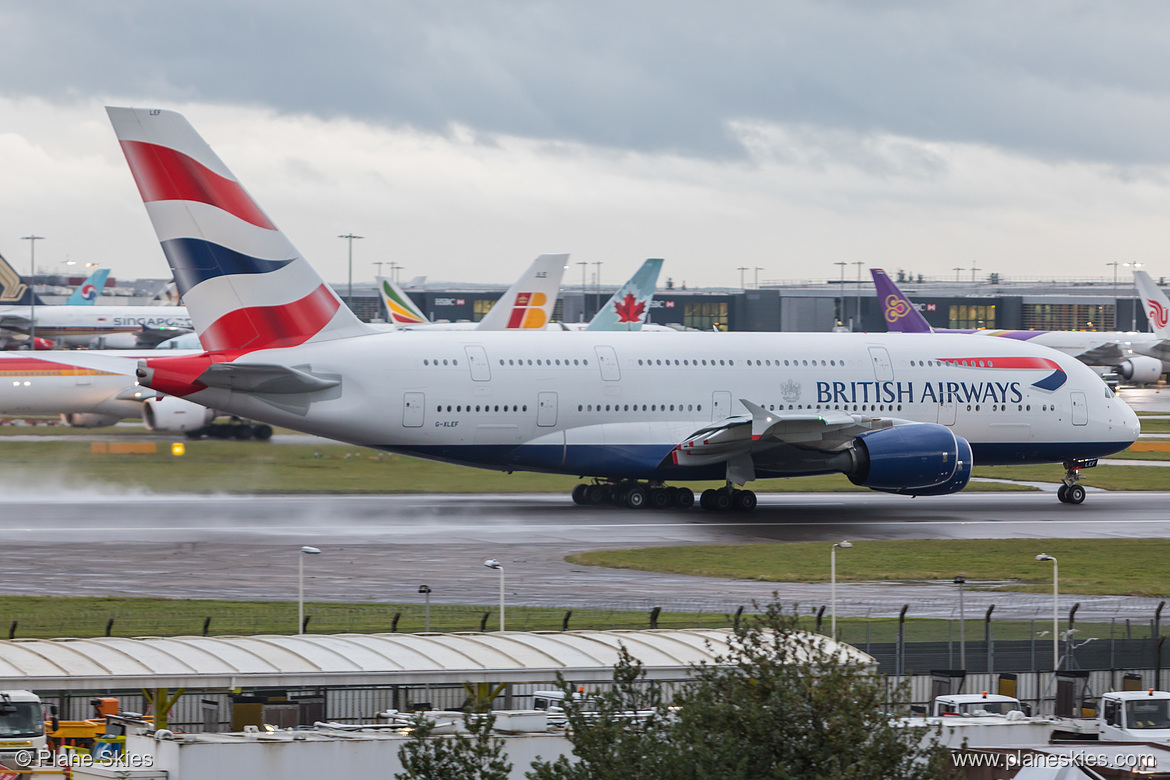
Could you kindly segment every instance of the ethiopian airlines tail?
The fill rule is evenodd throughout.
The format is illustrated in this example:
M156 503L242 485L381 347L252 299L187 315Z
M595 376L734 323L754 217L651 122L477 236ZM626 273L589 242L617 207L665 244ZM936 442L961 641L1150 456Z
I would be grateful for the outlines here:
M401 288L389 278L378 276L376 279L379 291L388 314L388 321L397 326L406 326L424 324L429 322L426 316Z
M631 278L620 288L614 294L592 319L585 329L606 331L619 330L639 331L648 318L651 300L655 291L658 276L663 263L663 259L648 259Z
M549 322L558 297L561 281L569 254L541 254L532 264L492 307L478 324L475 330L543 329Z
M20 273L13 268L4 257L0 254L0 306L15 305L43 305L43 301L34 293L31 285L26 284Z
M203 347L210 351L248 351L349 337L371 332L344 304L248 194L235 177L181 114L164 110L107 107L107 111Z
M72 294L66 303L70 305L92 306L104 288L110 269L106 268L99 268L94 271Z
M1156 284L1146 272L1135 269L1134 274L1136 287L1141 297L1151 326L1155 334L1162 339L1170 338L1170 301L1163 290Z
M882 269L870 269L875 285L877 296L881 304L884 318L889 332L920 333L934 332L932 327Z

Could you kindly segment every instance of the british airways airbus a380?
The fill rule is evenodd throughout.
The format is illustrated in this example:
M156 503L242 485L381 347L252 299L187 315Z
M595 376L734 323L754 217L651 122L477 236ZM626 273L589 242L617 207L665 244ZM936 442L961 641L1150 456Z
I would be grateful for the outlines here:
M1064 462L1067 476L1062 499L1079 504L1085 492L1076 482L1080 469L1133 443L1139 432L1137 418L1091 370L1072 358L1027 343L942 335L723 333L517 332L376 333L347 309L180 114L164 110L109 108L110 118L205 350L202 354L143 359L136 369L141 385L226 412L374 448L492 469L546 471L594 478L572 491L578 503L618 500L628 506L690 506L693 493L664 486L666 480L721 479L727 487L705 493L700 503L709 509L753 509L756 495L733 487L757 479L843 472L856 484L907 495L941 495L963 489L974 464Z

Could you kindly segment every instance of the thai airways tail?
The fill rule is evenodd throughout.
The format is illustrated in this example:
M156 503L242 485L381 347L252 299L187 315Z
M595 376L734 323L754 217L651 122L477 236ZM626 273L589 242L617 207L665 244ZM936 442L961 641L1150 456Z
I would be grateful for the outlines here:
M350 311L244 189L230 171L182 115L168 110L106 107L109 116L203 347L209 351L252 351L348 337L373 332Z
M1147 316L1155 334L1164 339L1170 338L1170 301L1163 290L1156 284L1146 272L1139 270L1134 271L1135 284L1142 299Z
M558 297L561 280L568 260L569 254L541 254L532 264L492 307L478 324L475 330L543 329L549 322Z
M426 316L401 288L389 278L380 276L376 278L379 291L387 311L389 322L399 326L407 326L425 324L429 322Z
M98 268L80 285L73 292L67 301L67 305L92 305L99 296L104 288L110 269L106 268Z
M870 269L874 281L877 294L889 332L922 333L933 332L933 328L882 269Z
M638 270L606 303L591 320L585 329L593 331L606 331L621 330L640 331L648 318L651 300L655 291L657 279L663 263L663 259L647 259Z
M26 284L20 273L13 268L4 257L0 254L0 306L17 305L43 305L43 301L35 293L30 285Z

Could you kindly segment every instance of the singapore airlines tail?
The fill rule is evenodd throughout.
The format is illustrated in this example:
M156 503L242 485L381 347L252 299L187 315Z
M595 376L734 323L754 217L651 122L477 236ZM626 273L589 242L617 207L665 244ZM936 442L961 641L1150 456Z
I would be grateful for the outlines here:
M1163 339L1170 338L1170 301L1160 287L1156 284L1146 272L1135 269L1134 274L1136 287L1142 299L1145 310L1151 326L1155 334Z
M106 108L203 347L209 351L248 351L342 338L370 332L369 327L357 319L249 195L225 165L182 115L164 109Z
M11 266L4 257L0 254L0 306L17 305L43 305L43 301L34 293L31 285L26 284L19 272Z
M622 330L639 331L647 320L659 273L663 263L663 259L647 259L630 280L623 285L596 314L585 329L605 331Z
M532 264L492 307L478 324L476 330L542 329L549 323L558 297L561 281L569 254L541 254Z
M108 268L99 268L94 271L72 294L66 303L72 305L92 306L104 287L110 271Z
M921 333L934 332L932 327L882 269L870 269L886 323L889 332Z
M380 295L386 308L389 322L398 326L406 326L424 324L429 322L426 316L405 292L390 278L380 276L376 278Z

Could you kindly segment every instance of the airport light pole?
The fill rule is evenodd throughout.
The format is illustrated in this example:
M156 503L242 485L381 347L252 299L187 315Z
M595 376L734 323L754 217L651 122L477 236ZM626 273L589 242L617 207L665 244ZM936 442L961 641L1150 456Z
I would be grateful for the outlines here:
M960 627L960 668L966 670L965 655L965 615L964 610L963 587L965 583L965 578L961 575L954 577L953 582L958 585L959 597Z
M745 273L748 267L738 267L737 269L741 275L741 290L746 289L745 284Z
M582 267L582 289L581 287L582 296L580 322L585 322L585 312L586 302L585 298L586 294L587 276L587 270L588 262L583 261L576 263Z
M1053 655L1054 675L1059 667L1059 625L1058 602L1058 560L1053 556L1043 553L1036 556L1035 561L1052 561L1053 565Z
M976 278L976 272L983 269L976 267L971 267L972 277L971 281L975 284Z
M372 263L376 266L376 275L380 277L381 275L381 267L384 263L384 261L376 261Z
M320 549L309 546L303 546L298 557L298 619L297 634L304 634L304 559L306 555L317 555L321 553Z
M754 267L754 287L759 290L759 270L766 270L762 267Z
M958 283L960 280L960 275L961 271L966 270L962 267L954 267L951 269L956 271L956 282Z
M862 277L862 266L864 265L864 261L854 261L853 263L857 268L857 284L856 307L856 323L859 328L860 326L861 289Z
M348 276L347 305L352 306L352 252L353 240L358 239L363 239L364 237L350 233L349 234L339 235L339 238L347 239L348 243Z
M1135 305L1131 307L1131 331L1136 331L1136 301ZM1145 264L1139 262L1129 263L1123 263L1124 267L1137 269L1143 266ZM1115 282L1115 313L1116 311L1116 280Z
M844 297L844 274L848 263L844 261L838 261L833 264L839 266L841 270L840 279L840 305L838 311L838 324L840 325L846 318Z
M500 616L500 630L502 633L505 629L505 581L504 568L498 560L494 559L489 559L484 561L484 565L489 568L498 570L500 575L499 580Z
M30 348L35 350L36 331L35 308L36 304L35 283L35 242L45 238L34 234L22 237L22 240L30 240L30 274L29 283L30 305Z
M600 302L601 292L601 279L600 277L602 261L594 261L592 264L596 266L595 281L597 293L596 304L596 310L599 310L601 306Z
M835 561L836 551L838 548L847 549L852 547L851 542L847 541L832 544L831 554L831 635L834 640L836 639L836 568Z
M420 593L425 594L425 630L428 634L430 631L430 600L431 588L425 584L419 586L418 591Z
M393 282L397 283L400 281L398 272L404 267L393 261L391 261L387 264L390 266L390 275Z

